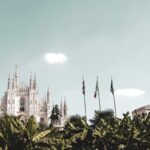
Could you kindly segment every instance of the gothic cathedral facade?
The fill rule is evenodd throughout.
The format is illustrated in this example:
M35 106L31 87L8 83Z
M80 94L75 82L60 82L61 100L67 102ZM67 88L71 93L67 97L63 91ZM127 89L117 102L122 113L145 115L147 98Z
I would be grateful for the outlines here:
M33 78L31 73L31 75L29 80L29 84L22 83L24 82L19 83L19 78L17 70L17 65L16 68L15 72L11 78L9 75L8 80L8 82L7 89L5 93L0 102L0 115L2 116L5 114L13 116L20 116L23 121L26 121L29 117L33 115L36 118L37 122L41 122L47 124L47 125L50 124L51 120L50 119L51 114L53 105L52 102L49 89L47 90L46 95L45 97L41 99L39 95L39 90L37 86L36 75L36 73ZM67 108L66 101L65 99L63 103L61 100L60 108L61 114L62 114L57 125L63 126L66 120L67 116Z

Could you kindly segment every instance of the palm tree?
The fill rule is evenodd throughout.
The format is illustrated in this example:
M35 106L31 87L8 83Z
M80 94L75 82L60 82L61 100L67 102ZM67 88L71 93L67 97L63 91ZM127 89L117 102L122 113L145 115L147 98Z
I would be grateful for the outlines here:
M106 150L109 149L109 150L117 148L112 144L112 140L115 139L115 133L117 129L118 123L118 118L117 120L114 116L114 114L112 110L108 110L106 111L101 112L99 111L95 111L94 118L90 120L92 129L93 129L93 133L94 139L93 144L94 144L96 149L102 149Z
M36 148L39 141L50 133L50 130L46 130L42 132L37 133L37 126L35 122L35 119L32 115L29 119L26 125L24 125L22 121L19 120L19 117L6 116L0 120L0 146L2 149L3 150L31 150Z
M82 150L90 150L92 145L92 130L88 124L87 125L86 118L84 117L82 117L78 115L74 115L76 116L71 116L67 123L66 124L64 130L64 140L65 138L68 142L68 146L69 144L71 148L71 150L75 150L79 148Z
M150 114L141 116L137 116L132 119L128 113L124 114L123 119L114 118L112 111L103 112L95 111L95 115L91 120L91 126L87 123L85 118L78 115L72 116L70 118L66 124L63 131L55 127L50 127L44 130L40 130L39 126L36 122L34 116L31 116L26 123L20 121L19 117L7 116L7 115L0 119L0 150L50 150L48 149L55 150L59 149L64 150L78 150L76 149L85 150L96 150L94 149L103 150L132 150L130 149L139 150L150 150Z
M101 125L103 121L104 120L108 122L114 121L115 120L114 116L114 112L112 110L109 110L105 111L95 111L95 113L93 119L90 119L91 125L94 129L97 125L98 126Z
M26 146L27 147L30 149L35 149L39 148L38 149L40 148L40 144L39 144L40 142L42 147L44 144L42 144L41 139L43 140L43 138L45 138L51 131L50 129L48 130L43 131L39 132L38 129L38 123L37 125L36 120L34 116L32 116L28 119L28 123L27 121L25 129L26 137L27 141Z

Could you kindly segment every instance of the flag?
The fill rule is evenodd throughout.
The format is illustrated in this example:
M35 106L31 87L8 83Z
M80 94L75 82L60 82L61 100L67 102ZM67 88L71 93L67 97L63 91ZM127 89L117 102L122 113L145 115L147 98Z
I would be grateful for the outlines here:
M111 78L111 82L110 91L114 96L114 89L113 84L113 80Z
M116 109L116 105L114 92L113 81L111 77L111 81L110 92L112 93L113 97L114 105L115 117L117 117Z
M85 96L85 82L83 77L82 88L82 92Z
M97 93L99 89L98 85L98 81L97 79L95 90L94 94L94 98L96 98L97 97Z

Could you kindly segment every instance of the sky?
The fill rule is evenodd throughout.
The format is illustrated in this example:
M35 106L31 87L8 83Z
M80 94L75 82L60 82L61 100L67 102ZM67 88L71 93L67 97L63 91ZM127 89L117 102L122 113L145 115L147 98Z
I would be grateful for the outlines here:
M0 2L0 67L1 71L0 82L0 96L2 97L7 88L7 80L9 72L13 74L17 63L19 72L19 80L29 83L29 77L31 72L36 72L40 96L44 96L49 85L51 93L51 98L54 104L60 103L61 98L66 97L68 108L68 115L79 114L84 116L84 101L82 91L82 79L84 74L86 95L87 114L88 118L92 118L95 110L99 110L98 99L93 98L96 82L96 78L98 75L102 110L114 109L113 98L110 89L111 76L113 80L116 98L117 115L121 118L123 113L130 112L139 107L150 104L150 71L149 67L150 61L150 46L149 42L150 38L150 0L143 1L139 0L126 1L116 0L111 1L107 0L50 0L6 0Z

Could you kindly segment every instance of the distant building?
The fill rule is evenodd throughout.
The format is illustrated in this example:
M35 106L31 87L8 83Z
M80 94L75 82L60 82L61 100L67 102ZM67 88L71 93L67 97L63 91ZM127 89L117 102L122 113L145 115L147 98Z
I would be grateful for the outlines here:
M37 122L41 122L47 124L48 124L52 121L50 121L50 117L53 105L52 104L52 100L51 98L49 89L47 90L46 95L45 97L41 98L40 98L39 94L39 90L37 84L36 77L36 73L33 78L31 73L28 85L23 82L19 83L19 78L17 70L17 66L16 65L16 69L13 75L8 77L8 82L7 89L4 95L0 101L0 116L2 116L5 114L15 116L21 116L21 118L24 122L25 121L32 115L36 118ZM62 115L60 119L59 117L59 124L57 125L63 126L66 120L67 116L67 106L66 101L62 102L61 101L60 108L61 113Z
M150 105L145 105L147 106L144 106L134 110L133 112L132 110L132 117L133 117L137 115L143 116L141 115L145 114L148 114L150 111Z

